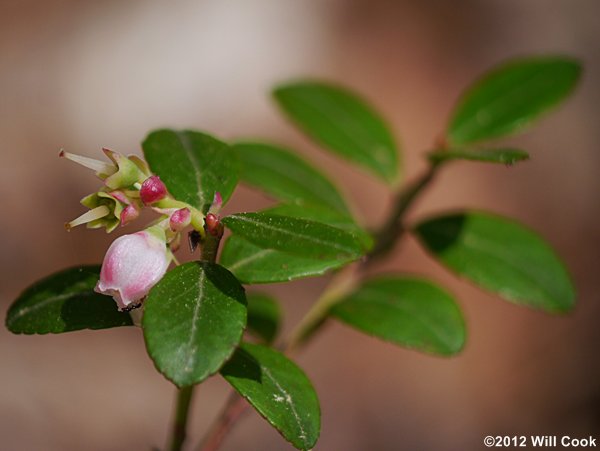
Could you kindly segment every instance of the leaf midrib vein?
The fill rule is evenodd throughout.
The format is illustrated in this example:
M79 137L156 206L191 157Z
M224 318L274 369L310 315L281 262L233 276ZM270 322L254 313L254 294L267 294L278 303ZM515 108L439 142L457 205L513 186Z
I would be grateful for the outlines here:
M300 437L302 440L305 446L308 446L306 433L303 426L299 415L292 400L291 396L279 383L273 376L269 369L265 367L262 367L262 370L267 377L271 380L276 387L284 396L284 401L290 406L290 410L296 421L301 433Z
M336 249L352 255L358 253L354 250L333 242L322 240L309 235L302 235L294 233L286 229L282 229L266 223L248 218L247 216L235 215L229 216L244 222L246 222L265 229L270 230L286 235L307 240L317 244Z
M205 273L204 271L201 271L198 281L198 287L197 300L195 304L194 309L192 316L192 322L190 334L186 347L188 354L187 362L183 370L188 373L192 371L192 366L196 353L196 347L192 348L195 338L197 331L197 326L198 318L200 314L200 307L202 303L203 293L204 289Z
M79 296L89 296L93 292L78 292L74 293L69 293L52 296L38 303L31 305L27 305L20 309L13 315L7 320L7 325L13 324L16 320L21 318L26 315L36 311L43 307L56 302L61 302L68 299Z
M191 148L189 138L184 132L177 132L177 136L181 143L183 149L191 164L196 181L197 188L198 202L198 206L202 209L205 203L204 194L202 188L202 172L198 160L196 156Z
M528 280L531 284L537 288L539 292L543 293L548 300L554 300L552 294L544 285L539 283L536 275L528 271L526 267L519 266L516 262L510 255L503 252L493 246L489 247L490 241L470 235L463 238L463 243L467 249L470 249L477 252L477 251L487 256L503 263L514 269ZM521 295L516 298L520 299Z

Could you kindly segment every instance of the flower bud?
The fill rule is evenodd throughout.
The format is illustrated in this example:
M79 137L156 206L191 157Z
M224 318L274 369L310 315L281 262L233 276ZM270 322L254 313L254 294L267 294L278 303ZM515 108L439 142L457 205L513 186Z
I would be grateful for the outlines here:
M211 205L207 213L211 213L217 215L219 214L223 204L223 200L221 194L217 191L214 195L212 204Z
M172 213L170 217L169 222L170 229L174 232L179 232L189 225L191 221L191 211L187 208L182 208Z
M120 215L120 222L121 226L124 226L138 218L140 214L140 209L134 204L130 204L125 207L122 211Z
M166 197L167 193L167 188L158 176L151 176L144 181L141 187L140 192L140 197L142 201L145 205L149 205L156 202L161 200Z
M140 206L138 201L129 197L125 192L121 191L113 191L109 194L122 204L122 210L119 216L120 225L124 226L138 218L140 214Z
M110 246L104 258L100 274L100 279L95 288L96 292L112 296L116 302L120 311L129 310L138 306L151 289L164 275L170 263L170 259L165 240L164 231L157 227L150 228L133 234L120 236Z
M207 213L205 220L205 228L207 232L216 237L221 238L224 231L224 227L220 220L220 217L211 213Z

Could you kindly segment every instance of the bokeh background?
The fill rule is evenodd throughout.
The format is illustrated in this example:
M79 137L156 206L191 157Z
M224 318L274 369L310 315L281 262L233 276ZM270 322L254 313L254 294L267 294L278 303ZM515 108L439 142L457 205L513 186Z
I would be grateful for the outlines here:
M404 270L429 276L448 286L458 297L468 322L469 341L462 355L451 359L434 358L386 344L333 322L297 359L315 383L322 403L322 434L316 450L480 450L485 434L600 436L599 282L600 160L599 137L600 3L594 0L483 0L443 1L353 0L58 1L4 0L0 2L0 181L2 204L0 307L3 314L24 287L48 273L76 264L99 262L114 236L80 228L66 234L62 224L84 211L77 201L99 184L88 171L56 157L59 149L97 157L102 146L136 154L147 131L160 126L200 128L226 139L258 137L292 146L328 171L354 201L355 209L367 225L378 224L389 205L386 189L375 180L318 149L284 120L268 97L269 89L276 83L305 75L340 82L361 92L387 117L403 147L408 180L425 168L423 156L441 130L459 92L479 73L505 58L534 53L566 53L581 58L586 70L577 93L559 110L526 134L508 141L531 151L532 160L512 168L460 162L448 167L411 213L412 219L440 209L469 206L514 216L537 230L552 243L570 267L579 294L577 310L568 317L554 317L513 306L453 278L424 254L413 239L405 239L378 271ZM153 369L138 328L89 331L53 336L14 336L0 328L0 450L133 450L165 445L174 388ZM245 416L225 443L223 450L287 450L292 448L253 411ZM262 287L279 297L286 311L285 330L289 330L328 282L327 277ZM198 389L191 420L191 443L197 442L223 404L230 388L216 376ZM239 187L227 211L252 210L269 204L265 197Z

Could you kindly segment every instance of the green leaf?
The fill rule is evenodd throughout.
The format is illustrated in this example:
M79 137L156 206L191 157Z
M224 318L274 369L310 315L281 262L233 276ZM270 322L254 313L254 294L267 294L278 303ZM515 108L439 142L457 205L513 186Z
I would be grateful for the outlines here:
M362 243L364 250L370 250L373 244L373 239L371 235L356 223L352 217L340 213L329 208L313 205L289 204L287 205L280 205L261 211L265 214L287 216L297 218L305 219L326 224L343 230L355 236Z
M220 258L221 264L230 270L242 283L249 284L285 282L297 279L322 275L329 270L341 267L351 260L323 260L297 256L266 247L262 247L249 242L239 236L233 235L225 243Z
M436 151L428 155L429 159L434 162L439 162L455 160L466 160L471 161L495 163L511 165L517 162L529 159L528 153L518 149L503 148L495 149L484 149L452 149Z
M230 198L238 181L239 165L236 155L228 145L207 134L189 130L179 131L164 129L155 131L149 134L142 145L145 157L152 171L159 176L166 185L169 191L176 199L188 203L206 213L212 202L215 192L220 192L224 203Z
M180 387L199 383L219 370L225 361L231 356L241 339L246 323L246 300L243 288L231 273L221 266L206 262L190 262L177 267L166 274L163 278L150 292L145 304L142 324L148 352L158 370L168 379Z
M335 153L365 168L389 183L396 183L399 177L398 168L398 154L392 135L383 119L365 102L350 91L341 87L317 82L304 81L277 87L272 94L284 112L306 133L318 142Z
M262 293L250 293L247 295L248 307L248 330L268 344L272 343L276 336L279 329L281 314L279 305L273 297Z
M321 205L348 216L348 209L342 197L334 186L324 175L293 152L272 145L256 143L238 143L233 146L241 163L241 176L244 182L261 190L279 200L294 204L300 203Z
M260 245L254 244L239 236L235 235L225 242L221 256L221 263L236 275L239 280L247 284L282 282L303 278L322 275L328 270L338 268L348 263L354 259L319 259L299 256L277 250L267 245ZM349 217L329 208L299 205L280 205L261 212L267 215L278 215L306 219L326 224L343 230L351 234L360 244L365 253L372 247L373 241L372 237Z
M534 232L511 220L480 212L458 212L458 213L435 217L417 225L415 232L427 249L444 264L459 275L467 278L482 287L512 302L554 313L567 312L573 308L575 301L575 292L565 267L548 244Z
M334 260L351 261L359 258L363 253L362 245L352 234L325 224L312 221L284 216L259 213L242 213L228 216L222 219L223 223L235 234L259 246L273 249L300 256L322 260Z
M13 333L35 334L60 333L84 329L100 329L132 325L131 319L128 313L119 312L115 303L111 298L94 292L94 288L99 278L100 266L82 266L68 269L55 273L35 283L25 290L11 306L6 316L6 326Z
M367 281L354 292L332 307L331 314L346 323L368 334L400 345L435 354L450 355L458 353L464 346L466 334L464 321L460 309L451 295L437 286L425 280L413 278L388 276Z
M486 74L464 93L451 117L447 132L451 144L465 144L515 133L531 123L542 114L562 101L570 94L580 77L581 65L573 59L557 56L517 59L501 65Z
M243 343L221 371L222 376L274 427L296 448L302 450L311 450L317 442L320 432L320 408L317 395L309 380L301 369L279 352L264 346Z

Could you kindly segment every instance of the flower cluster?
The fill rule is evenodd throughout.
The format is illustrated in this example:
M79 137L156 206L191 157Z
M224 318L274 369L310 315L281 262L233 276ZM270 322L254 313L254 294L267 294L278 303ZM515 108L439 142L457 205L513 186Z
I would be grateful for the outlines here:
M89 228L104 228L108 234L120 226L125 226L138 218L143 208L148 207L160 216L142 231L121 236L112 243L104 258L99 280L95 290L100 293L113 296L119 309L125 311L139 307L151 288L162 278L171 262L176 260L172 253L179 247L183 230L191 224L196 235L202 239L207 231L214 234L220 225L218 214L222 203L220 194L216 192L214 201L206 218L200 211L186 203L173 198L160 178L152 173L146 162L134 155L126 156L107 149L102 149L111 162L97 160L61 151L59 155L95 171L96 176L104 183L99 190L83 198L80 203L89 209L84 214L64 225L68 229L85 224Z

